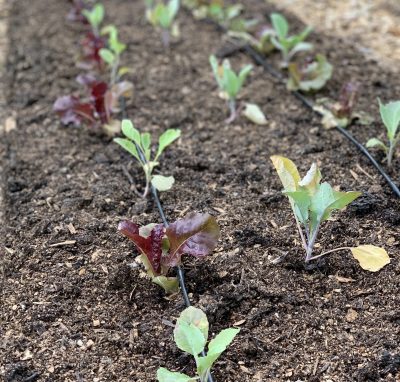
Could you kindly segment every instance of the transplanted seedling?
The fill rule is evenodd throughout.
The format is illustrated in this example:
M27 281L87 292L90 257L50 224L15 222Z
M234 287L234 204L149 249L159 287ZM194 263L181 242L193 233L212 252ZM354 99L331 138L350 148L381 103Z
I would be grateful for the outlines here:
M170 0L164 3L164 1L160 0L145 0L146 6L146 16L149 22L156 28L161 29L162 40L165 47L169 47L171 36L175 37L179 37L179 29L175 19L178 13L180 6L180 0Z
M193 356L196 363L197 373L193 378L178 372L172 372L164 368L157 369L157 377L159 382L185 382L194 381L207 382L211 368L216 361L232 342L241 329L234 328L224 329L213 339L208 344L207 356L204 352L208 339L209 325L207 317L203 311L194 307L187 307L181 314L177 321L174 331L174 339L176 344L179 349Z
M334 210L341 210L361 195L361 193L352 191L346 192L341 192L334 189L326 182L320 183L322 176L315 162L302 180L296 166L292 161L284 157L278 156L272 156L271 159L284 187L283 193L287 196L294 213L299 233L306 253L305 259L306 263L332 252L345 249L349 249L355 258L360 262L360 266L364 269L372 271L377 271L390 262L390 260L385 250L371 245L362 245L356 248L344 247L331 250L313 257L314 246L322 223L330 218Z
M215 78L220 90L220 96L228 101L228 104L230 112L230 116L227 120L228 123L234 122L238 114L237 111L236 98L242 87L245 80L253 68L252 65L247 65L241 69L241 71L237 75L231 67L229 60L226 59L219 65L217 58L212 54L209 59L213 72Z
M282 52L283 60L282 67L288 67L289 63L295 54L302 51L309 51L313 49L313 45L310 43L304 41L313 29L308 26L299 34L290 36L288 35L289 31L289 26L287 21L284 16L278 13L272 13L270 17L271 18L271 22L275 31L275 36L271 36L271 41L276 48Z
M370 139L367 143L367 147L377 147L381 149L385 152L387 161L389 167L391 167L395 151L396 148L400 141L400 133L399 129L400 121L400 101L389 102L385 105L379 99L380 114L387 131L387 137L389 141L389 146L385 145L382 141L376 138Z
M122 131L126 138L115 138L114 141L124 148L124 149L134 156L141 165L145 174L146 183L143 197L146 197L149 191L151 183L158 191L166 191L170 189L174 182L174 178L171 176L167 177L160 175L153 175L153 170L159 163L159 159L164 150L171 144L180 137L181 133L179 129L167 129L159 138L159 142L157 151L155 157L151 160L151 135L148 133L141 133L135 128L130 120L126 119L122 121Z
M178 289L178 281L176 277L168 277L169 270L181 264L181 258L185 254L200 258L209 254L216 246L220 233L219 227L214 217L208 214L192 213L183 218L169 225L166 229L162 224L151 224L141 227L132 222L127 220L120 223L118 227L119 231L132 240L137 248L141 252L140 258L146 270L148 275L154 283L164 288L167 293L175 293Z
M99 28L104 18L105 11L104 8L103 4L98 3L94 5L92 9L86 9L82 10L82 14L85 16L89 23L92 29L93 33L97 36L99 36L100 29Z
M292 91L301 90L305 92L316 91L324 87L328 80L331 78L333 70L333 66L329 63L324 55L317 54L315 60L310 60L308 59L304 62L300 64L296 63L290 63L288 68L289 70L289 76L287 84L288 90Z
M117 28L113 25L108 25L102 29L101 33L104 35L108 35L108 48L101 49L99 53L101 57L106 63L109 67L111 72L110 77L110 82L111 86L117 83L121 76L126 73L130 71L130 69L125 67L120 68L120 57L122 53L126 50L126 45L119 41L118 36L118 32Z

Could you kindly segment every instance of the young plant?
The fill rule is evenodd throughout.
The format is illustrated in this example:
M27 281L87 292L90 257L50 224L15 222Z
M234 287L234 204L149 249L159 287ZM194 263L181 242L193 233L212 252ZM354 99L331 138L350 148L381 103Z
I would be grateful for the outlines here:
M209 342L208 347L207 355L205 355L205 349L208 339L209 325L207 317L203 311L194 307L188 307L182 312L177 321L174 331L174 339L176 344L179 349L192 355L195 359L197 370L196 376L190 377L184 374L176 372L172 372L164 368L157 369L157 377L159 382L187 382L200 380L200 382L207 382L209 377L211 368L213 365L232 342L236 336L240 331L240 329L230 328L222 330L216 337Z
M82 12L83 16L85 16L90 25L92 29L92 31L95 36L99 36L100 29L99 28L104 18L105 10L104 11L104 6L99 3L94 5L92 9L83 9Z
M126 45L119 41L118 36L118 32L117 28L113 25L108 25L102 29L101 33L104 35L108 35L108 48L102 48L99 52L100 56L109 67L110 69L110 81L111 87L118 82L121 76L129 71L129 68L124 67L120 68L120 57L122 53L126 50Z
M236 101L237 96L243 85L245 80L253 68L252 65L246 65L237 75L232 69L229 60L225 59L222 64L219 64L217 58L212 54L209 59L212 70L215 78L220 90L220 97L227 100L230 113L230 117L227 119L227 123L233 122L236 118L238 114L237 110Z
M288 197L294 214L297 226L303 245L306 254L305 259L306 263L332 252L345 249L349 249L355 258L359 261L362 268L372 271L377 271L390 262L389 258L385 250L371 245L366 245L353 248L347 247L337 248L313 257L314 246L322 223L330 218L334 210L341 210L361 195L361 193L352 191L348 192L342 192L334 190L327 182L320 183L321 179L321 174L315 162L302 180L296 166L292 161L284 157L278 156L272 156L271 159L283 185L284 189L283 193Z
M289 31L289 26L287 21L284 16L278 13L272 13L270 17L272 25L275 31L275 36L271 36L271 41L276 48L282 52L283 60L282 67L288 67L289 63L295 54L302 51L309 51L313 49L313 45L310 43L304 41L313 29L308 26L299 34L290 36L288 35Z
M288 90L292 91L301 90L305 92L316 91L324 87L328 80L331 78L333 69L332 65L327 61L326 57L320 54L316 54L316 60L307 60L304 64L300 65L296 63L290 63L288 68L289 70L289 78L287 84Z
M177 291L179 283L176 277L167 277L170 269L181 264L183 255L189 255L199 258L204 257L215 249L220 233L219 227L214 217L208 214L192 213L183 218L169 225L166 229L162 224L151 224L141 227L132 222L127 220L120 223L118 227L119 231L133 241L136 247L141 254L140 258L148 274L152 281L163 288L168 293L173 293Z
M72 124L76 126L83 124L96 128L101 128L107 135L112 136L120 131L120 121L111 117L120 111L118 102L121 97L130 98L132 91L131 84L125 81L115 85L111 89L107 83L97 80L93 75L81 75L76 79L80 84L85 86L89 95L82 99L75 95L63 96L59 97L53 105L53 109L59 116L64 125Z
M389 168L390 166L391 168L395 150L400 141L400 133L399 129L400 121L400 101L389 102L385 105L379 99L379 105L381 118L386 128L387 132L387 137L389 141L389 146L385 145L382 141L376 138L373 138L368 141L366 145L368 147L377 147L381 149L385 152Z
M172 176L167 177L160 175L153 175L153 170L159 163L159 159L164 150L176 140L179 138L181 133L179 129L167 129L160 137L158 147L155 157L151 160L151 137L149 133L141 133L135 128L130 120L126 119L122 121L122 131L126 138L115 138L114 141L135 157L142 167L145 174L146 183L143 197L146 197L150 189L150 184L160 191L166 191L173 187L174 179Z
M156 28L161 29L161 34L163 43L165 47L168 47L170 43L171 35L175 37L179 36L178 25L174 21L178 13L180 5L180 0L169 0L165 3L161 0L156 3L157 0L146 0L146 17L149 22Z

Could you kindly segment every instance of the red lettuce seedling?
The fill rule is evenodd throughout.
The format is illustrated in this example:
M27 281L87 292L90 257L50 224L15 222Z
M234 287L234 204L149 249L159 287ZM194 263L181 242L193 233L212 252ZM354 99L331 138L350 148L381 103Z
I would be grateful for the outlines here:
M77 126L84 124L90 127L101 127L107 135L113 136L120 131L120 121L113 119L112 114L120 112L117 100L122 96L129 97L131 93L131 89L129 86L125 87L125 83L120 83L109 88L108 84L102 81L98 81L93 75L80 75L77 79L80 84L85 85L88 92L88 96L82 100L75 96L63 96L58 98L54 104L53 109L60 117L63 124L73 124Z
M289 73L289 78L287 84L288 90L292 91L301 90L305 92L316 91L323 88L332 75L333 68L324 55L317 54L315 60L311 60L307 59L304 63L300 65L297 63L290 63L288 67Z
M272 156L271 159L276 170L284 187L283 193L288 197L295 216L297 226L306 254L305 259L306 263L332 252L346 249L350 250L355 258L360 262L360 266L364 269L372 271L377 271L390 262L390 260L385 250L371 245L363 245L355 248L347 247L337 248L313 257L313 252L318 233L323 222L328 220L331 216L334 210L339 210L344 208L361 195L361 193L352 191L346 192L335 191L328 182L320 183L322 176L315 162L302 180L295 164L287 158L279 156Z
M371 117L363 112L355 112L355 106L357 102L359 94L360 86L358 83L352 82L347 82L342 87L337 101L327 98L322 98L317 100L317 104L313 108L322 115L322 125L328 129L334 128L337 126L344 128L348 127L354 120L358 120L360 124L366 125L371 123Z
M146 269L148 275L153 282L164 288L167 293L171 293L176 291L178 287L178 282L176 277L166 277L171 268L181 264L183 255L191 255L198 258L206 256L213 251L216 246L220 233L219 227L214 217L208 214L192 213L183 218L169 225L166 229L162 224L150 224L141 228L133 222L127 220L120 223L118 227L119 231L132 240L141 254L140 258Z

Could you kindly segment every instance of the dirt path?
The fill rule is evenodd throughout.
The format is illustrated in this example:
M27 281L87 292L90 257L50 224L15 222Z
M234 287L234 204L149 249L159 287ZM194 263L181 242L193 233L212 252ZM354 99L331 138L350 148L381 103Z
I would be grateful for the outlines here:
M398 372L400 299L399 224L400 203L362 157L335 132L321 130L319 121L306 111L278 83L264 75L260 67L255 69L241 98L260 104L267 116L268 126L254 126L241 119L231 127L224 124L225 106L217 96L216 87L208 65L208 56L222 46L221 37L213 28L181 15L182 40L165 53L158 36L144 20L142 2L107 0L107 20L116 24L129 47L124 63L134 69L135 97L127 112L138 128L158 135L168 127L183 129L180 143L166 152L161 169L164 174L173 174L177 181L173 191L161 195L167 214L172 221L190 211L207 211L217 216L223 237L215 254L203 262L184 260L188 283L194 302L207 311L213 333L239 322L241 335L216 366L216 381L319 381L395 381ZM0 375L7 381L39 380L44 381L154 381L157 368L163 366L191 374L194 364L172 344L172 328L164 323L175 319L183 307L180 295L167 298L134 267L133 245L116 233L116 225L125 216L143 225L159 219L152 203L140 200L133 191L120 166L127 166L139 188L143 179L139 168L113 143L93 131L62 127L50 109L57 96L79 89L73 80L79 71L74 64L81 27L65 22L69 4L62 0L41 0L26 8L23 0L14 1L10 19L7 95L8 111L16 111L17 128L5 136L6 154L2 181L5 191L5 285L1 309ZM278 153L291 157L304 172L314 160L320 164L325 179L345 190L362 190L365 196L323 228L319 243L321 249L364 243L386 246L393 262L378 274L364 274L347 253L332 255L320 268L305 272L301 249L289 208L268 157ZM393 80L393 73L365 60L350 42L335 50L339 40L323 35L311 37L335 65L335 75L323 95L335 96L344 81L352 78L364 84L359 108L374 114L376 96L388 99L400 94L400 81ZM378 122L368 127L354 126L350 130L363 142L380 130ZM270 13L274 8L257 1L248 1L249 12ZM237 68L249 61L241 54L231 61ZM275 265L271 261L283 252L288 254L282 263ZM399 183L399 171L392 174Z

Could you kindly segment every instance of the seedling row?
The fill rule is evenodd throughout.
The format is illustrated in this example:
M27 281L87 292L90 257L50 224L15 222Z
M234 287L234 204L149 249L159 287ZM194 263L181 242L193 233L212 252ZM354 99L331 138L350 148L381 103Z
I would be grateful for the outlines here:
M204 312L190 305L184 285L183 272L185 257L205 258L215 250L220 236L220 228L215 218L209 214L190 211L184 217L169 224L165 220L158 193L172 192L176 181L172 174L160 175L165 151L172 150L178 139L185 141L185 132L175 128L164 131L154 146L154 139L144 126L135 126L135 116L124 118L127 103L132 102L133 83L128 80L132 68L122 65L127 47L126 42L120 41L118 27L104 24L105 10L101 3L90 5L82 0L75 0L68 19L86 25L81 41L81 55L77 65L82 71L77 80L82 87L80 94L63 95L54 102L54 109L63 124L81 126L101 130L131 156L143 174L143 181L137 196L141 198L153 197L158 205L162 222L151 222L143 226L129 220L121 221L117 230L133 242L149 280L161 287L167 295L177 293L181 287L187 307L175 323L174 337L177 347L195 358L196 375L188 375L161 367L157 372L158 381L212 381L211 368L239 333L239 329L229 328L222 331L208 343L208 321ZM328 84L334 69L325 56L315 52L316 47L307 40L313 29L307 27L298 34L291 33L288 21L282 14L272 13L268 20L244 19L242 5L225 6L222 2L187 0L181 4L178 0L160 1L146 0L146 18L158 31L165 50L174 51L174 40L184 38L179 32L178 16L184 7L198 19L211 19L225 31L228 39L238 46L251 46L260 55L280 55L280 69L288 90L317 96L319 91ZM307 173L301 176L295 163L283 155L275 154L270 159L282 184L284 195L291 208L304 254L305 268L333 252L348 251L364 270L376 273L391 262L385 249L372 244L362 244L352 247L344 246L328 250L317 250L316 245L322 226L330 224L330 220L363 194L355 190L339 191L340 185L333 186L322 178L322 171L316 162L311 164ZM228 59L220 60L210 51L210 74L215 80L215 84L221 104L221 116L229 126L243 117L268 129L268 122L261 105L242 101L239 95L246 86L246 80L254 68L251 64L236 69ZM337 99L317 99L315 108L322 117L321 124L328 129L338 127L345 129L355 120L370 124L367 113L356 113L355 108L360 88L360 84L346 83ZM400 100L378 100L382 130L365 143L368 148L384 151L385 157L384 166L391 168L396 161L396 150L400 141Z

